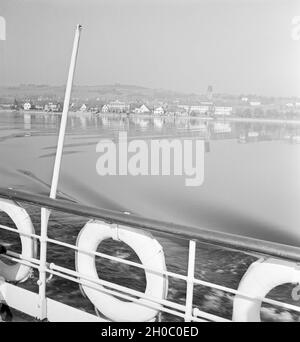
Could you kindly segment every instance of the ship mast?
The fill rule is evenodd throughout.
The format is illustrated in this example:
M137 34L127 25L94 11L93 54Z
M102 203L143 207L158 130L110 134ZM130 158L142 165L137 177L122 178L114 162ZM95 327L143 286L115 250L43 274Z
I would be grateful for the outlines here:
M57 190L61 165L64 141L66 130L70 99L74 76L78 51L81 30L82 26L77 24L74 40L66 88L65 95L58 140L53 172L50 194L50 198L55 199L57 195ZM39 300L40 318L41 320L45 319L47 315L46 304L46 270L47 246L47 234L48 222L50 214L50 210L46 208L41 208L41 225L40 248L40 274L38 283L39 287Z

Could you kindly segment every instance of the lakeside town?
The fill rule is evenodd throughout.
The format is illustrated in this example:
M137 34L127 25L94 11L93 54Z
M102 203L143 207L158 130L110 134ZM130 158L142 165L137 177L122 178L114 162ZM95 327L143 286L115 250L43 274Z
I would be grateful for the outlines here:
M279 98L244 94L240 95L219 94L214 92L213 86L209 85L203 94L183 94L176 92L150 89L143 87L116 84L108 86L76 86L71 100L70 111L79 113L108 114L135 114L157 116L183 116L217 118L228 118L232 117L243 118L295 120L300 119L300 98L295 97L285 98ZM55 113L62 113L63 103L63 87L54 87L43 85L23 85L16 87L0 88L0 111L17 111Z

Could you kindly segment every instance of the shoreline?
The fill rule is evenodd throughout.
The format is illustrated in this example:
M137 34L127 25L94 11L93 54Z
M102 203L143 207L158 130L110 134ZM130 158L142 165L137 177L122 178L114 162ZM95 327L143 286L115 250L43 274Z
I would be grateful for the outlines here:
M105 117L134 118L141 118L145 119L158 118L167 119L171 118L204 120L207 121L237 122L263 123L284 124L289 124L300 125L300 119L285 119L263 118L252 118L232 117L234 116L226 117L225 116L219 117L193 116L185 115L186 116L176 115L161 115L147 114L143 114L129 113L131 114L123 113L96 113L88 111L84 112L76 111L69 111L69 116L75 116L94 115L100 117ZM28 110L30 111L22 110L4 109L0 109L0 113L13 113L35 115L55 115L59 116L63 113L59 112L47 112L40 110Z

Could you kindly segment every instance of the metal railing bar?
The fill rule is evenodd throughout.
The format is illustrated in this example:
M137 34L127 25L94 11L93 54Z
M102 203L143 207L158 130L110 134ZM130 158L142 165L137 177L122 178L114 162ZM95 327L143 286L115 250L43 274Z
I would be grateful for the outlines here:
M250 300L260 300L265 303L283 307L296 311L300 311L300 307L285 303L270 299L266 298L259 298L250 296L242 292L229 288L204 281L198 280L194 278L193 282L207 287L214 288L227 292L238 295ZM86 280L103 285L114 288L121 291L126 292L128 289L134 296L146 297L144 298L149 299L144 293L130 289L126 287L112 283L99 279L98 280L94 278L83 275L75 271L69 270L63 267L50 263L50 268L52 268L71 275L86 279ZM173 303L176 305L176 309L179 310L185 311L186 306ZM160 303L164 305L168 305L169 301L165 302L167 301L157 299ZM153 300L157 300L154 297Z
M300 312L300 307L290 304L282 302L267 298L263 298L263 299L250 296L237 290L229 288L225 286L220 285L202 280L194 278L194 284L203 286L219 290L230 293L234 295L238 295L250 300L260 300L264 303L278 306ZM184 281L188 280L186 276L178 275L175 273L161 270L157 270L146 267L141 264L136 264L132 262L120 258L108 256L107 257L109 259L115 260L122 263L128 263L129 265L138 267L144 269L176 278ZM20 254L11 251L7 251L7 254L2 254L1 257L8 259L12 261L22 263L22 259L33 263L26 263L27 266L36 267L35 263L36 264L40 265L40 261L37 259L24 257ZM70 247L89 254L93 254L95 253L84 250L79 249L74 246L70 245L65 247ZM98 253L96 251L95 255L106 257L106 254ZM49 239L51 243L55 243L56 240ZM68 245L70 244L62 243L62 245ZM15 257L11 259L9 256Z
M118 285L114 283L103 280L98 278L98 279L84 275L80 274L76 271L73 271L60 266L58 266L52 263L50 263L49 268L50 270L54 270L70 275L74 277L78 277L82 279L84 279L88 281L102 286L106 286L114 289L118 291L125 292L130 294L144 299L148 301L155 301L156 303L164 305L169 306L177 310L184 311L185 311L185 306L180 304L157 298L147 296L145 293L128 288L124 286Z
M158 309L167 313L179 316L180 318L185 316L179 312L162 307L161 305L165 305L172 308L178 309L178 305L170 301L170 302L161 303L155 298L151 299L146 297L145 301L149 302L153 302L153 304L149 303L144 303L133 297L131 297L129 292L127 291L127 288L124 288L124 292L128 292L128 296L115 291L109 290L102 287L100 289L97 283L94 285L87 282L81 279L77 279L73 277L67 275L61 272L57 272L51 269L47 269L47 273L49 273L60 277L77 283L83 285L87 286L96 290L114 295L124 299L132 301L144 306L147 306L154 309ZM4 255L3 256L8 259L17 262L26 266L32 267L39 270L39 266L26 261L20 260L10 256ZM113 288L113 283L103 284L106 286Z
M262 298L252 297L236 290L203 281L203 282L196 279L194 279L195 283L202 285L207 287L216 288L225 292L229 292L243 297L247 299L254 300L258 300L263 302L264 303L272 305L278 306L295 311L300 312L300 307L294 305L281 302L272 299L266 298L260 299ZM35 259L33 259L36 263L36 264L26 261L24 261L8 255L4 254L0 256L2 257L18 263L37 269L39 268L39 260ZM83 284L83 282L79 279L76 283ZM59 276L64 278L64 277L63 273L59 273ZM52 273L51 270L47 269L47 273ZM183 307L178 309L183 311ZM95 289L99 289L100 288L94 287ZM107 286L111 286L109 285L104 285ZM17 255L19 254L13 253ZM108 284L112 284L114 283L110 283ZM126 288L125 287L124 292ZM181 316L184 317L184 315ZM74 279L73 277L72 280Z
M222 317L211 314L208 313L201 310L197 308L196 307L193 311L193 315L197 317L199 316L203 318L217 322L232 322L231 320L223 318Z
M290 304L282 302L277 301L272 299L266 298L261 299L257 298L257 300L261 300L264 303L272 305L279 306L283 308L292 310L298 312L300 312L300 307ZM244 294L240 294L240 296L242 295Z
M220 285L197 279L193 279L195 284L220 290L224 292L227 292L250 300L254 300L261 301L264 303L279 306L299 312L300 312L300 307L298 306L293 305L267 298L260 298L251 296L244 293L243 292Z
M13 228L3 225L0 224L0 228L4 230L12 232L17 234L20 235L28 237L30 237L40 240L40 236L32 233L26 233L22 232L17 229Z
M164 305L178 309L178 305L170 301L171 302L160 303L157 299L153 298L153 299L146 297L145 301L149 302L153 302L153 305L149 303L140 302L139 299L130 296L130 292L124 287L123 292L128 292L129 295L124 294L114 291L103 288L103 287L99 288L97 282L93 281L95 285L88 283L82 279L83 277L79 279L69 276L61 272L57 271L57 272L51 269L47 269L47 273L49 273L60 277L77 283L83 285L87 286L96 290L114 295L122 298L128 300L136 302L141 305L145 306L172 314L177 316L184 317L184 315L179 313L179 312L162 307L161 305ZM32 267L39 270L39 266L26 261L23 261L7 255L2 255L8 259L17 262L26 266ZM107 283L109 284L104 284L105 286L113 288L114 283ZM143 296L138 296L141 297Z
M24 265L30 267L37 269L39 268L39 265L32 263L28 261L18 259L12 256L7 255L3 254L1 254L1 258L2 257L11 261L13 261Z
M133 295L145 298L145 299L154 301L155 299L158 303L169 306L181 311L185 311L187 306L183 305L177 304L173 302L153 298L149 299L144 293L130 289L126 287L112 283L99 279L98 280L94 278L79 274L78 272L66 269L66 268L51 263L50 266L51 269L55 269L61 272L65 273L82 278L97 284L107 286L115 289L121 291L130 293ZM270 299L266 298L261 298L253 297L236 290L222 286L216 285L219 289L225 292L229 292L243 297L250 300L260 300L265 303L282 307L296 311L300 313L300 307L285 303ZM203 284L200 284L207 287L214 288L215 284L203 281ZM202 283L202 281L198 281L194 278L193 282L198 284ZM174 303L171 306L170 303Z
M39 259L32 258L24 256L21 256L23 255L12 251L7 251L7 253L5 254L1 254L1 257L10 257L8 256L14 257L19 259L17 260L24 260L30 262L34 264L38 264L39 266L40 262Z
M300 312L300 307L293 305L266 298L256 298L252 297L233 289L197 279L193 279L193 284L203 285L204 286L217 289L236 295L242 296L248 299L261 301L265 303L278 306L295 311ZM136 263L119 258L96 252L92 252L80 249L72 245L51 239L46 239L46 242L49 242L71 248L88 254L92 254L109 259L151 271L159 274L163 274L187 281L188 277L176 274L172 272L158 270L152 269ZM3 257L27 266L39 269L40 267L40 261L33 258L28 258L27 260L21 255L8 250L7 255L1 255ZM154 298L149 298L139 291L135 295L148 301L152 301L156 304L157 303L171 307L175 307L178 310L182 310L183 306L179 307L174 303L170 301L160 301ZM11 232L19 234L38 239L40 239L40 236L33 234L28 234L20 232L17 229L2 225L0 225L0 228ZM103 281L103 285L113 288L118 285L108 282ZM117 290L129 293L134 291L123 286L124 290ZM186 313L183 317L192 320L195 318L190 314L188 318ZM84 278L84 275L77 274L80 278ZM93 278L88 280L97 283ZM203 242L209 244L213 244L210 242ZM64 269L65 272L70 270ZM45 272L49 272L47 268ZM129 297L131 301L133 299ZM232 248L228 247L224 247L227 248Z
M193 316L192 317L192 321L195 322L208 323L212 322L211 321L203 319Z
M300 248L295 246L285 245L278 243L268 241L260 240L254 238L230 234L219 231L211 230L198 227L189 227L180 225L137 216L133 215L129 215L111 210L95 208L60 199L53 199L43 196L15 190L0 188L0 197L24 202L75 215L97 219L122 225L145 229L155 232L170 234L174 237L184 238L189 240L194 239L199 241L212 243L216 245L234 248L238 250L255 252L290 260L300 261Z
M115 261L129 265L135 267L149 271L153 273L169 276L185 281L187 280L187 276L182 275L167 271L163 270L159 270L134 262L120 258L112 256L99 252L94 252L79 248L76 246L63 242L57 240L51 239L48 238L47 241L53 244L55 244L63 246L90 255L92 255Z
M48 270L48 273L55 275L74 282L82 285L87 286L93 289L119 297L128 300L132 301L144 306L148 306L150 308L155 309L159 309L159 310L179 317L184 318L184 314L174 310L168 309L163 306L151 305L147 299L147 303L141 302L137 299L133 297L125 295L115 291L104 288L99 289L99 287L97 287L88 282L84 281L81 281L71 276L66 275L60 272L52 270Z

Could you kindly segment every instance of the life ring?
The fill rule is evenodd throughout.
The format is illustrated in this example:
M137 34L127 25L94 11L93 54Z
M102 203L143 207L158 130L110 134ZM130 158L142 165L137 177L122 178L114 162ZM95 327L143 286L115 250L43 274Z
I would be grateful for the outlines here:
M272 258L268 259L260 259L251 264L247 271L240 282L238 290L242 294L236 294L233 304L233 321L240 322L261 322L260 313L263 298L274 288L287 283L300 283L300 271L299 267L296 263ZM243 295L245 295L252 298L248 298Z
M6 213L12 220L15 224L20 234L20 237L22 248L21 258L35 258L37 253L37 246L36 239L26 235L22 235L22 233L27 234L36 234L31 220L26 210L19 205L15 202L8 200L0 199L0 210ZM0 261L0 277L3 277L6 281L11 282L23 282L27 280L30 275L31 271L31 267L18 263L12 264L9 265L1 260Z
M140 230L123 226L115 226L107 224L103 222L91 220L87 223L79 233L76 244L79 249L96 252L98 246L102 241L112 238L124 242L134 250L144 266L160 271L166 271L165 259L162 247L158 242L150 233ZM95 307L98 310L110 320L119 322L126 321L131 321L136 322L149 321L156 317L159 311L159 304L157 308L151 308L148 306L151 302L141 297L137 302L125 302L111 295L92 288L86 285L82 285L82 289ZM164 275L145 270L146 280L146 286L145 295L160 299L165 299L167 295L168 283L167 277ZM95 261L95 256L81 251L76 251L76 269L80 274L97 279L98 277Z

